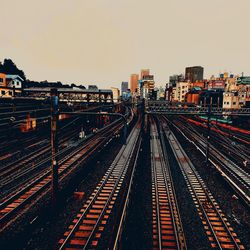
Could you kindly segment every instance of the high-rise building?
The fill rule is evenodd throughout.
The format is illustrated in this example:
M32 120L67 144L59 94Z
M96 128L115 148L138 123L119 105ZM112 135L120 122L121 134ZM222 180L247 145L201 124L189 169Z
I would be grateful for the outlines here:
M138 88L139 76L138 74L132 74L130 78L130 87L131 93L132 95L138 92Z
M175 87L177 82L184 81L184 75L182 74L178 75L173 75L169 77L169 82L168 87Z
M174 101L183 102L185 101L185 97L186 93L190 90L190 84L192 83L186 82L178 82L177 81L176 86L173 90L173 93Z
M121 85L121 94L124 95L122 94L128 91L128 82L122 82Z
M148 76L143 76L143 78L144 79L140 80L140 89L139 93L141 97L142 98L151 99L153 91L155 87L154 75L146 75Z
M112 87L111 86L112 93L113 91L113 96L114 102L118 102L120 98L120 90L118 88Z
M141 79L140 77L141 80L146 76L150 75L150 70L148 69L142 69L141 72Z
M194 66L192 67L186 67L185 72L185 79L186 81L195 82L198 80L203 80L203 78L204 68L200 66Z

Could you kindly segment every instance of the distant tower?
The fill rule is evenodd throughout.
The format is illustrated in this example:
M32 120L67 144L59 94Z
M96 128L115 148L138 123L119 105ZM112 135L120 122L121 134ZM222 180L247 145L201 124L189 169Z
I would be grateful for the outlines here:
M200 66L194 66L192 67L186 67L185 72L185 80L192 82L197 82L195 81L203 80L203 78L204 68Z
M139 79L139 75L137 74L132 74L130 78L130 86L131 94L133 94L137 92L138 90Z
M141 78L140 78L142 81L145 76L149 76L150 74L150 70L148 69L142 69L141 72Z
M121 85L121 94L123 94L123 93L128 91L128 82L122 82Z

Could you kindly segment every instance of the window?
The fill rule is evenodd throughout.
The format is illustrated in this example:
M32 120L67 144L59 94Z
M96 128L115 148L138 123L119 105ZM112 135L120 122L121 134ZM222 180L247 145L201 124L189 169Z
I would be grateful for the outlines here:
M1 92L2 96L5 95L5 91L2 90Z
M229 102L227 102L227 105L229 105Z
M12 95L12 91L9 91L9 95Z
M19 86L19 82L16 82L16 85Z
M236 105L236 102L233 102L233 105Z
M3 78L0 78L0 82L2 83L3 82Z

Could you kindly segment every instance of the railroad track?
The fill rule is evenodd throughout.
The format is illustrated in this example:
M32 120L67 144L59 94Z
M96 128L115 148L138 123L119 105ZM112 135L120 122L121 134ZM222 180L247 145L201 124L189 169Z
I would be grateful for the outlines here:
M22 171L22 168L27 166L27 164L32 163L32 164L34 168L34 164L38 164L42 159L47 158L50 153L51 148L50 147L50 143L48 139L45 139L40 142L36 143L35 143L29 146L29 147L33 147L33 146L38 144L39 147L35 150L34 151L7 165L2 168L1 167L0 180L8 176L8 178L11 174L14 175L19 174L20 171ZM77 137L78 133L77 130L78 128L74 130L70 130L63 135L64 136L59 139L59 145L63 145L65 142Z
M250 153L249 148L248 148L244 145L237 143L236 143L229 138L233 138L233 135L229 135L229 134L222 131L215 125L211 124L211 128L210 137L211 141L214 141L214 146L216 147L221 151L222 151L233 161L244 168L246 168L244 165L244 161L248 161L250 165ZM203 125L204 126L198 126L196 122L192 122L194 120L188 119L182 116L183 119L177 119L177 121L184 122L186 126L199 136L203 133L205 128L207 131L207 126ZM185 122L187 121L191 121L191 124L190 122L186 123ZM185 119L184 121L182 120Z
M22 115L23 114L25 115L31 113L36 113L36 114L43 111L43 112L45 111L49 113L50 111L50 107L46 108L45 107L41 107L36 109L22 110L7 112L1 112L0 115L0 121L4 120L5 119L9 119L9 117L14 116ZM35 107L30 107L33 108Z
M231 159L234 163L240 166L244 169L244 167L247 171L247 167L244 164L245 161L247 161L249 167L250 165L250 150L241 145L235 143L230 139L227 137L221 136L223 135L216 136L216 134L212 133L211 140L212 141L214 141L213 145L222 152L227 155L227 157Z
M24 148L25 146L25 150L29 149L29 153L24 155L20 157L16 160L12 162L6 164L2 167L0 169L1 170L0 177L0 181L3 177L4 178L10 174L15 174L15 170L21 170L21 166L22 167L27 164L33 162L31 163L35 164L41 160L41 156L46 153L50 152L50 143L49 139L45 139L47 138L41 140L41 137L37 136L31 138L28 141L32 142L35 138L35 142L29 145L23 145ZM76 137L77 135L77 130L80 129L80 126L73 127L71 126L78 118L72 121L64 126L60 128L60 132L58 136L59 138L59 145L64 143L68 140ZM11 148L15 148L14 144ZM69 130L64 130L67 128ZM49 138L49 133L48 136Z
M7 138L3 138L1 139L5 141L0 145L0 158L1 162L0 164L0 168L5 166L10 164L14 164L13 160L18 161L20 157L23 158L22 154L24 153L23 151L24 147L26 152L27 150L32 145L28 144L31 142L34 147L37 142L37 144L41 144L42 143L41 138L42 140L40 133L38 137L38 135L29 136L28 138L25 138L26 135L25 135L18 139L16 137L14 140L8 141L7 142ZM74 124L77 120L80 121L80 117L77 117L65 125L64 126L65 120L59 122L59 125L62 124L62 127L60 127L60 133L64 132L66 128L69 129L73 124L73 128L75 126ZM92 107L82 110L83 112L97 110L101 108L101 106L96 106L98 107ZM49 131L49 130L44 131L43 129L42 134L42 135L47 134L48 134L48 138L50 136ZM46 141L46 138L43 137L43 141ZM26 118L26 116L24 116L24 121ZM15 152L12 152L14 148ZM46 118L49 119L49 116ZM37 120L37 124L38 126L38 122ZM9 124L7 124L8 128ZM67 118L66 123L68 120ZM38 132L41 133L41 131ZM9 116L8 119L10 118Z
M44 168L50 163L51 157L50 152L51 148L49 143L48 145L48 140L45 140L46 144L45 143L44 147L42 143L40 149L37 150L30 154L25 156L1 169L0 178L1 183L0 186L1 193L0 195L0 199L5 196L8 195L15 190L21 185L24 180L26 182L33 178L40 172L44 171ZM73 138L77 138L78 134L77 129L67 131L59 141L60 148L59 149L58 157L63 157L67 154L71 152L78 145L69 145L64 149L64 143L73 139ZM80 147L84 142L81 141L77 143ZM89 139L90 137L86 138Z
M17 192L2 203L0 205L0 225L1 231L14 220L15 220L18 212L18 216L19 216L28 209L26 207L30 207L47 192L50 191L51 177L51 170L47 169L31 181L27 183L24 187ZM110 138L121 129L122 125L120 120L117 120L113 127L108 126L99 131L92 140L90 140L82 147L81 147L67 155L65 158L59 161L59 181L61 181L70 173L74 170L85 160L98 149L105 145Z
M25 165L26 163L31 162L31 158L33 158L35 154L39 154L42 150L49 147L49 135L50 137L49 131L37 131L39 134L34 135L27 138L24 137L24 139L20 138L13 140L15 141L4 142L2 148L1 146L1 151L4 151L11 156L17 155L16 159L8 162L6 158L1 167L0 165L1 175L7 170L8 171L13 171L10 169L15 168L19 168L19 166L23 161ZM72 129L76 129L74 123L78 118L75 119L62 127L60 127L59 139L64 139L61 137L65 137L71 134L72 134ZM47 133L47 138L45 137L46 135ZM42 137L41 135L40 133L42 133Z
M212 126L213 125L222 132L229 134L232 137L242 143L248 145L250 145L250 135L249 131L245 130L246 129L241 129L228 124L223 124L219 122L215 121L211 121ZM205 122L207 121L203 119L198 117L195 117L195 121L197 120L200 122Z
M250 208L250 175L244 170L229 159L212 145L210 145L210 153L209 160L218 171L246 204ZM185 138L195 145L198 150L205 156L206 154L206 143L204 138L197 133L195 133L182 123L182 124L178 123L178 125L174 124L173 125Z
M46 140L40 136L35 135L28 138L22 138L24 139L19 138L14 140L7 141L7 138L3 139L4 142L0 145L0 156L3 160L0 165L1 170L6 167L6 163L7 165L11 164L11 159L13 162L13 157L14 159L16 155L17 160L19 158L20 158L21 151L25 150L30 149L31 146L35 147L40 145L41 144Z
M163 138L162 133L158 134L156 125L153 119L151 119L151 137L150 141L151 149L151 160L152 182L152 198L153 220L152 219L153 227L153 249L187 249L184 233L179 212L173 183L169 167L166 156L166 150L161 149L165 147L162 143L161 145L160 137L163 143Z
M124 184L134 151L140 136L140 122L135 126L132 130L127 140L127 144L122 147L115 159L89 198L70 225L64 235L59 241L59 249L94 249L99 246L102 236L108 223L109 218L112 216L113 211L118 199L118 196Z
M4 202L2 198L7 199L15 192L16 192L23 187L24 183L28 183L33 181L36 176L39 176L50 167L51 159L51 147L48 145L40 152L34 154L31 158L34 159L32 163L31 161L26 159L19 164L14 167L14 169L9 169L8 174L10 174L3 179L1 175L1 183L0 188L1 192L0 197L0 202ZM78 142L74 145L70 145L65 148L60 147L59 150L58 157L62 159L73 152L77 147L81 147L88 140L93 136L89 136L83 141ZM69 139L69 136L61 141L63 143ZM29 164L25 165L28 160ZM5 172L2 174L6 174Z
M1 168L0 179L6 181L6 177L10 176L12 174L16 174L16 172L19 172L15 170L21 170L22 167L26 166L26 164L37 161L40 161L40 157L50 150L50 146L49 145L48 140L46 140L46 145L41 145L41 147L34 152L29 153L29 154L22 157L14 162L11 163ZM3 182L1 182L0 186L4 185L3 184Z
M203 181L202 179L195 169L193 165L176 138L173 133L168 130L167 125L163 123L166 138L167 138L173 152L183 175L193 199L196 209L201 220L212 248L217 249L245 249L233 229L230 225L225 215L222 211Z

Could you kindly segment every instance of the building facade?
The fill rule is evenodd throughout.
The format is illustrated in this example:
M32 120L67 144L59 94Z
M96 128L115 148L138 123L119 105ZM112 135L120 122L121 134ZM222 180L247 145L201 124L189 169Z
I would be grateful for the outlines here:
M144 76L142 80L140 80L140 91L139 91L141 99L142 98L151 99L152 97L153 92L155 87L154 75L146 75L148 76Z
M249 103L250 97L250 85L238 85L237 88L238 86L237 90L229 91L223 93L223 108L233 108L231 109L241 108L245 106L248 101Z
M22 84L24 80L19 76L17 75L9 75L2 73L0 73L0 97L12 97L16 95L16 94L20 95L22 91Z
M118 88L112 87L111 88L113 94L113 98L114 102L119 102L120 98L120 90Z
M146 76L150 75L150 70L148 69L142 69L141 71L141 75L140 79L142 79Z
M240 107L239 103L239 99L238 92L225 92L223 95L223 108L236 109L238 109Z
M139 76L138 74L132 74L130 78L130 90L132 95L136 94L138 92Z
M13 87L11 88L15 87L15 89L22 89L22 84L24 80L18 75L6 75L6 82L8 86L9 87Z
M198 81L203 80L204 68L200 66L195 66L191 67L186 67L185 72L185 80L187 81L194 82Z
M122 82L121 85L121 94L122 96L124 92L125 94L128 90L128 82Z
M0 86L7 86L6 79L6 74L2 73L0 73Z
M177 86L173 88L173 97L174 101L180 102L184 102L185 100L185 96L188 92L190 89L190 83L188 82L177 82L176 85Z

